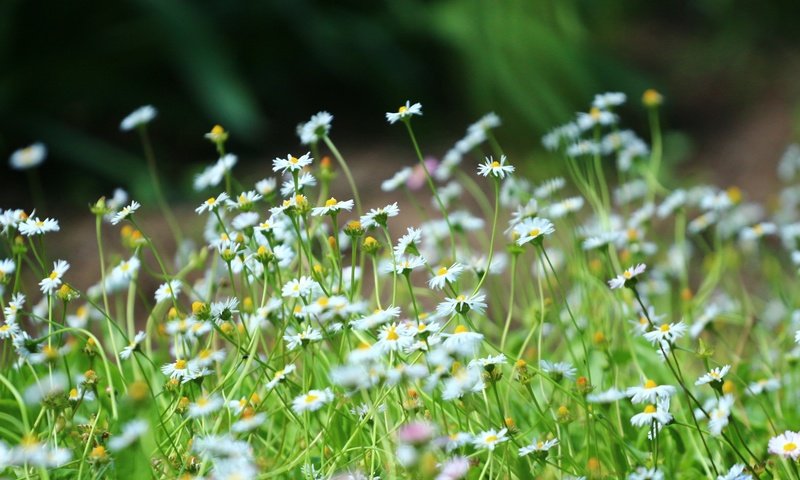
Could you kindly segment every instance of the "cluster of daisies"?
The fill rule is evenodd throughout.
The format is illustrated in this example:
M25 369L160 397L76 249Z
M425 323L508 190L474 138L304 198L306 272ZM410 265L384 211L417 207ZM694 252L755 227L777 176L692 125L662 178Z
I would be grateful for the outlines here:
M787 184L770 210L746 200L739 189L708 186L669 190L658 181L662 146L656 117L662 96L650 90L642 98L650 114L652 146L622 126L615 110L627 100L622 92L597 95L589 111L547 134L542 144L563 162L572 183L561 177L528 179L528 160L510 161L494 133L502 122L494 113L477 120L442 158L426 157L412 126L423 105L409 102L386 114L388 124L403 123L418 159L380 183L390 202L361 198L346 161L331 139L333 115L322 111L296 127L304 152L276 157L266 177L244 184L233 174L239 158L226 150L230 134L218 125L205 135L217 158L194 177L194 188L207 199L195 203L196 218L205 225L200 247L176 234L175 252L159 252L152 242L141 204L119 189L92 204L99 268L91 284L73 282L79 259L50 258L48 244L60 231L60 221L19 209L1 210L0 285L3 411L0 415L0 473L24 477L57 470L74 477L383 479L542 478L712 479L799 478L800 416L792 401L798 394L796 363L800 357L800 308L790 288L800 262L800 146L788 149L778 173ZM125 117L120 128L145 135L158 112L148 105ZM14 168L34 167L44 161L45 147L34 145L11 155Z

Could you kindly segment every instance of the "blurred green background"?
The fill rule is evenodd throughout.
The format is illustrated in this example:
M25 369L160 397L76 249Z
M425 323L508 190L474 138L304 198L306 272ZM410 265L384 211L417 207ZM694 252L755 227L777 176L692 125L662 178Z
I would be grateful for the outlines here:
M5 156L0 171L0 207L31 207L25 175L7 167L10 152L38 140L47 144L51 154L40 172L55 210L80 207L121 185L143 202L152 198L137 136L119 130L120 119L142 104L153 104L160 112L151 129L162 171L169 177L168 197L185 200L194 172L215 160L214 148L201 137L217 122L232 133L230 149L238 154L242 165L267 171L270 158L300 151L294 131L296 124L322 108L335 114L333 138L349 151L384 151L369 160L391 162L393 148L409 149L403 134L383 121L383 114L408 99L423 102L425 115L418 123L431 153L440 154L462 134L466 125L488 111L498 112L505 124L499 135L509 151L537 150L541 134L587 107L594 93L611 90L627 92L631 102L622 115L646 137L638 100L643 90L653 86L664 93L669 153L679 168L691 170L700 165L721 175L756 168L774 162L797 131L800 60L800 1L705 0L664 2L625 0L581 0L308 1L206 1L126 0L106 3L5 0L0 5L0 150Z

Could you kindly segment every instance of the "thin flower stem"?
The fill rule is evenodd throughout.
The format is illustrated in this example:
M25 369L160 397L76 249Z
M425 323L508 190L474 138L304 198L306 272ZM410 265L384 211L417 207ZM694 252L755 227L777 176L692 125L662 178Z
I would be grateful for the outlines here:
M347 164L339 151L327 135L323 135L322 139L331 151L344 172L353 194L356 210L359 216L363 214L362 206L359 194L353 177Z
M141 139L148 168L157 202L172 233L177 245L182 244L183 234L178 223L165 198L160 184L154 151L148 133L146 124L141 124L137 129ZM225 179L229 182L229 178Z
M486 268L478 283L473 291L473 295L477 294L487 277L490 271L494 252L494 246L499 215L500 199L500 186L499 179L495 178L494 180L495 192L495 204L494 211L488 256Z
M425 174L426 180L433 196L448 227L451 245L451 256L454 260L456 257L456 244L454 230L450 221L448 212L441 199L428 169L411 125L410 118L406 118L402 121L405 124L419 161Z

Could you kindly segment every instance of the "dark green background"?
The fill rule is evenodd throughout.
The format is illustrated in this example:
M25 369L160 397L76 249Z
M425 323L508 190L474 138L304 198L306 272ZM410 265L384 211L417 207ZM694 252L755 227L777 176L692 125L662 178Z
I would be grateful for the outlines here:
M216 122L232 132L231 146L245 166L299 149L293 127L321 108L335 114L333 138L352 149L381 144L388 148L406 140L383 121L383 114L408 99L424 103L425 116L418 122L429 145L445 147L460 137L466 125L490 109L499 113L506 124L499 137L512 149L538 148L540 135L585 108L595 92L618 90L628 93L633 104L625 110L630 124L642 119L637 100L645 88L656 87L666 95L666 128L689 134L674 137L678 159L691 159L695 143L725 134L724 128L776 93L791 112L791 132L795 132L800 36L800 1L701 0L692 2L467 0L431 1L186 1L148 0L55 2L8 0L0 3L0 151L4 157L0 172L0 207L29 207L25 175L7 168L7 157L13 150L37 140L47 143L51 154L40 172L49 193L61 207L81 206L120 185L146 201L151 196L136 135L119 131L119 121L137 106L153 103L161 112L152 129L162 169L168 174L170 198L185 198L196 170L214 160L214 151L201 137Z

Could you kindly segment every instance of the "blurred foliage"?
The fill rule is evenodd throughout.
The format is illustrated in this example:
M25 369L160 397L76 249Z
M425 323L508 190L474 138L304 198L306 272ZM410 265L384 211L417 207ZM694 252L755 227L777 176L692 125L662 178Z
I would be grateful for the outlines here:
M192 173L215 158L201 136L216 122L233 132L232 149L245 157L268 156L294 145L294 125L319 109L328 109L336 115L335 134L346 141L396 139L388 135L381 113L407 99L422 101L428 113L423 120L436 141L458 137L467 123L493 109L505 119L504 141L531 148L546 129L567 120L590 102L593 93L610 89L626 91L636 100L640 91L655 85L672 98L687 98L669 105L670 112L701 123L756 99L777 67L796 60L800 33L794 24L800 10L800 2L785 0L755 3L744 0L708 0L676 2L639 2L632 0L505 0L377 1L194 1L124 0L110 4L9 0L0 3L0 112L0 152L6 154L37 139L46 142L52 152L43 173L49 185L58 185L66 201L110 193L109 184L127 186L143 201L149 193L137 139L118 130L120 118L142 104L153 104L161 111L153 130L162 169L175 181L169 190L175 198L188 187ZM9 206L20 176L3 168L1 200Z

